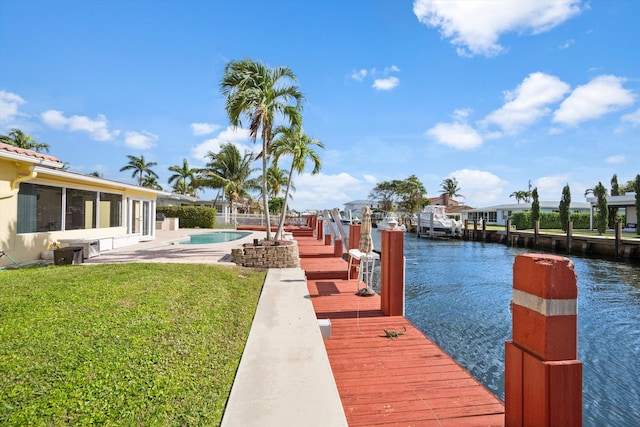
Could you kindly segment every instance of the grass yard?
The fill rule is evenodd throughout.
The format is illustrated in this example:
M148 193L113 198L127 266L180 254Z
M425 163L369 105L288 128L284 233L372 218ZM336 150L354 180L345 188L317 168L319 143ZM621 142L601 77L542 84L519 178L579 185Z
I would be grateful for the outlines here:
M35 268L0 272L0 425L62 426L96 424L111 425L219 425L252 322L266 272L219 266L176 264L142 264L129 264Z

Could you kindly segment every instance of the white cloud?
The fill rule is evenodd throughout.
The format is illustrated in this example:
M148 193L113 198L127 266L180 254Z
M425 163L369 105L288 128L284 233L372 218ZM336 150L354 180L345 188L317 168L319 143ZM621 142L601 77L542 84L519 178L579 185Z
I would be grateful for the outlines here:
M158 139L158 136L144 130L140 132L130 131L125 133L125 141L126 145L132 148L139 150L145 150L151 148L155 146Z
M336 207L340 209L344 209L344 204L350 201L358 199L362 199L363 194L368 194L375 184L370 181L371 177L361 180L352 176L347 173L341 173L333 175L326 175L322 173L315 175L304 173L294 178L297 191L293 193L293 198L290 202L291 207L298 210L311 209L330 209Z
M397 77L393 76L390 77L382 79L375 79L375 80L372 86L374 88L377 90L391 90L398 86L400 81Z
M351 74L351 78L353 79L361 82L367 76L368 72L366 69L361 69L357 71L356 71Z
M18 116L25 115L24 113L19 112L19 106L25 103L24 99L17 95L13 93L2 90L0 90L0 123L4 123L9 122Z
M218 135L216 137L208 139L199 144L191 149L191 155L193 158L203 162L207 160L206 156L209 151L216 153L219 152L221 145L225 143L232 143L238 148L241 154L248 150L249 151L257 152L261 151L261 143L253 144L250 139L249 130L240 128L236 128L229 126Z
M466 169L450 172L449 177L455 177L458 183L465 200L465 204L476 207L480 207L490 205L496 202L500 197L507 182L490 172L478 170Z
M625 163L626 161L626 157L623 155L614 155L609 157L605 160L605 162L611 164L618 164Z
M636 110L636 111L622 116L621 119L623 122L627 122L633 125L634 126L640 125L640 109Z
M104 115L98 115L96 120L91 119L86 116L79 116L75 115L70 117L65 117L63 111L53 110L49 110L41 113L41 118L45 124L53 128L62 129L66 128L71 131L83 131L88 133L92 139L99 141L104 141L111 140L121 132L119 130L109 131L108 126L108 121Z
M211 134L218 130L221 126L215 124L205 123L193 123L189 126L191 126L192 131L195 136L206 135Z
M515 90L504 92L505 104L501 108L492 112L484 119L484 123L492 123L498 125L507 133L515 133L532 124L542 117L550 113L549 104L559 102L570 89L569 85L558 78L541 72L529 74Z
M497 41L503 33L512 32L538 34L549 30L579 13L581 0L465 0L415 0L413 10L419 21L431 27L438 28L442 36L451 40L451 43L458 47L458 55L477 55L494 56L502 52L503 48Z
M435 139L438 143L452 147L459 150L469 150L479 147L483 142L482 136L474 129L465 123L459 122L453 123L438 123L432 129L427 130L426 135Z
M562 174L560 175L555 175L538 178L535 182L535 186L538 190L539 200L549 200L551 201L560 200L564 186L569 182L569 176Z
M559 44L559 49L563 50L568 48L574 44L575 44L575 40L574 39L570 39L560 45Z
M595 78L585 85L577 87L568 98L565 99L560 106L554 113L553 122L573 126L585 121L596 119L606 114L631 105L635 101L636 95L631 91L623 88L622 85L625 79L610 75L603 75Z

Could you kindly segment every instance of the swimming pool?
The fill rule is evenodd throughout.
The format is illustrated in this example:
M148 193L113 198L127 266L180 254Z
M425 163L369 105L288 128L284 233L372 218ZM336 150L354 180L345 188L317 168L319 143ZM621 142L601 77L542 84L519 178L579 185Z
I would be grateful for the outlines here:
M220 232L215 232L199 234L190 235L188 240L184 240L180 241L180 244L208 244L228 242L238 240L248 236L252 233L250 232L226 231L222 231Z

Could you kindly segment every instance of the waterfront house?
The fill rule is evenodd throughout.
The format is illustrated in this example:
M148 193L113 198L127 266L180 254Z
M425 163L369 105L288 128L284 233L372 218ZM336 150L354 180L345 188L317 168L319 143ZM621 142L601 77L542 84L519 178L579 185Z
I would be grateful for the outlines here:
M607 204L609 208L617 208L619 214L625 215L626 219L623 228L627 231L635 231L638 226L638 213L635 204L636 192L628 192L623 195L615 196L607 196ZM590 206L591 222L590 222L592 230L594 227L594 217L597 210L597 204L598 202L596 197L589 197L587 200Z
M488 224L506 226L507 219L514 213L519 212L530 211L532 203L521 203L517 204L506 204L467 210L463 211L463 218L471 221L483 219ZM540 201L540 212L544 213L559 212L559 201ZM570 209L570 213L589 213L591 209L590 203L575 202L571 202Z
M0 249L18 262L25 262L37 259L54 241L96 241L101 251L155 238L156 201L158 194L163 193L152 189L63 170L65 164L56 157L0 143ZM9 263L6 257L1 257L0 266Z

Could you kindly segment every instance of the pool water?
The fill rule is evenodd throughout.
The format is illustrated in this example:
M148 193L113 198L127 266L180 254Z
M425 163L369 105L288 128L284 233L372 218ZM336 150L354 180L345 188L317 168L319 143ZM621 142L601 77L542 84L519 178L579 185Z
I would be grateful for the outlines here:
M181 244L210 244L228 242L238 240L248 236L252 233L250 232L226 231L220 232L214 232L201 234L197 234L189 236L189 240L180 241Z

